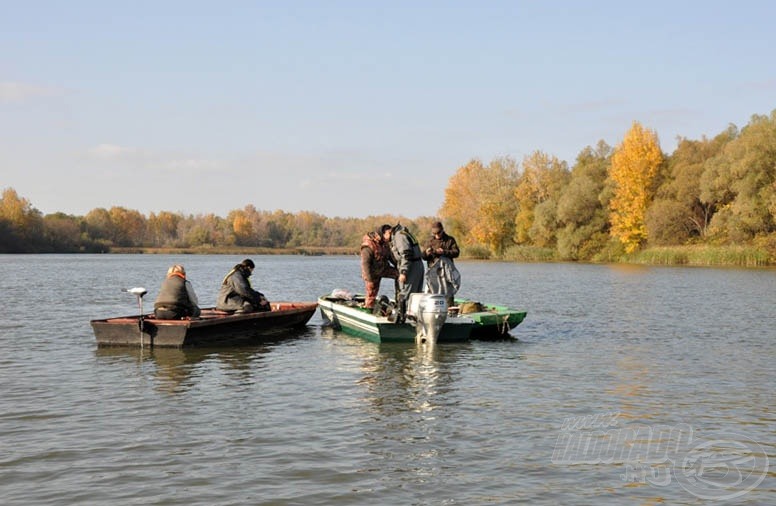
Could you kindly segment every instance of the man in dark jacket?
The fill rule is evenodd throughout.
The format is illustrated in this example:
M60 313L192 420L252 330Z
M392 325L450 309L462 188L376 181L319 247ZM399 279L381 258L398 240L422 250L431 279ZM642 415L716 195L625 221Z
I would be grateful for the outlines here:
M159 319L179 319L185 317L199 317L201 311L198 305L198 299L191 284L186 278L184 266L176 264L169 268L165 279L162 283L159 294L154 304L154 309L155 317Z
M423 287L424 270L419 243L410 231L398 223L392 230L390 243L392 256L399 272L397 301L398 309L397 322L402 323L406 314L406 308L410 293L422 293Z
M422 256L427 262L428 269L426 275L426 281L431 293L445 294L448 306L454 306L454 296L460 287L460 274L454 264L453 259L458 257L460 253L456 240L445 232L442 223L438 221L431 226L432 236L423 246Z
M269 301L265 298L263 294L257 291L252 288L249 279L255 267L254 261L245 258L241 263L236 265L225 277L222 282L217 299L216 309L223 311L238 312L269 311L270 307Z
M386 278L396 279L399 274L391 262L391 254L389 243L392 227L386 224L380 227L375 231L367 233L363 238L360 249L362 279L365 283L366 292L364 308L373 308L379 291L381 279Z

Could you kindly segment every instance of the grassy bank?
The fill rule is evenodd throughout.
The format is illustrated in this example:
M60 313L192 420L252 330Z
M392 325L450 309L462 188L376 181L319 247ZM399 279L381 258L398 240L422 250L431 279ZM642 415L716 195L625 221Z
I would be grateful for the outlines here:
M650 248L628 257L627 262L656 265L724 266L751 267L759 267L776 265L776 258L765 248L754 246L719 246L697 245L695 246L685 246Z
M594 263L628 263L650 265L677 265L727 267L757 267L776 266L776 249L769 244L758 245L738 246L729 245L725 246L696 245L648 248L627 256L620 250L606 250L599 253L596 259L580 261ZM478 259L489 259L516 262L547 262L562 261L556 250L529 246L515 246L510 248L500 257L495 257L480 248L464 249L461 258Z

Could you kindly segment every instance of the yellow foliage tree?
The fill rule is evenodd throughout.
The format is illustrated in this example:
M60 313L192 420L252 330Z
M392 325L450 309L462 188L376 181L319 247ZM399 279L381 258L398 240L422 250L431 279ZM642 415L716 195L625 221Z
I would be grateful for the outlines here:
M625 247L626 252L631 253L637 250L647 239L647 231L645 221L647 207L654 195L655 180L663 160L663 156L656 132L644 128L635 120L621 144L615 148L608 174L613 185L613 196L610 202L611 235L619 240Z
M42 233L43 223L41 213L25 198L20 197L14 188L5 188L0 196L0 226L5 223L8 228L25 243L35 240Z
M249 244L252 239L254 234L252 220L241 209L229 214L232 219L232 227L238 244Z

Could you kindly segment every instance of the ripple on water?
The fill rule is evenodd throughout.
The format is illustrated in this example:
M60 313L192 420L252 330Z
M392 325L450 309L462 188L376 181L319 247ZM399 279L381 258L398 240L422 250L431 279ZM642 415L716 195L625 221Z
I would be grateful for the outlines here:
M241 257L138 255L0 257L0 303L5 310L0 325L0 382L4 390L0 405L0 500L4 505L91 504L386 504L605 504L644 503L699 504L698 499L674 482L665 487L624 479L625 463L557 463L552 460L565 421L612 413L616 428L688 424L699 441L712 434L735 434L760 442L773 462L773 374L776 271L626 268L595 266L459 262L468 296L527 308L529 317L514 332L518 340L443 346L424 354L411 345L374 345L322 327L316 314L307 332L273 342L231 349L161 350L96 349L88 319L134 312L134 301L119 288L144 285L154 292L169 263L184 262L202 300L213 300L221 276ZM258 257L256 282L271 297L308 299L337 287L360 291L357 257ZM47 313L38 315L13 301L27 290L22 281L40 277L53 286L39 297ZM774 475L743 499L764 504L776 487Z

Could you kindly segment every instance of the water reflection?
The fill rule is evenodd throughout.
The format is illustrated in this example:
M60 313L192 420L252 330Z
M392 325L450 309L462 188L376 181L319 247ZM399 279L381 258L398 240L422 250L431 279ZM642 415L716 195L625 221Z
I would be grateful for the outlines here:
M323 327L320 331L323 338L335 339L340 349L354 357L358 362L358 367L362 375L358 383L366 387L365 399L379 412L386 414L394 414L398 411L418 413L427 413L437 409L446 398L436 398L452 391L457 374L456 367L461 355L471 353L469 343L439 344L432 346L409 343L374 343L354 337L329 327Z
M614 384L609 390L610 395L619 402L617 409L620 417L629 420L648 420L661 415L662 408L649 402L653 392L651 391L652 377L648 360L650 356L650 350L637 346L627 346L621 351L622 355L614 364Z
M260 343L250 346L226 347L169 348L97 347L95 353L99 359L109 359L135 363L142 373L148 373L155 381L155 386L161 391L173 394L185 392L196 384L203 376L217 372L227 377L230 382L243 385L258 382L256 374L263 367L262 362L271 351L280 344L290 339L314 335L314 331L307 329L298 329L267 339L263 339Z
M360 373L358 383L363 389L362 403L366 417L362 424L365 447L370 457L361 472L380 469L381 486L392 489L413 488L444 478L446 470L457 460L455 445L451 443L467 428L468 422L459 418L463 394L457 390L461 375L461 364L471 353L471 343L446 344L429 347L412 343L402 344L374 344L333 331L330 337L336 340L337 345L355 358L355 365ZM324 328L324 337L329 332Z

